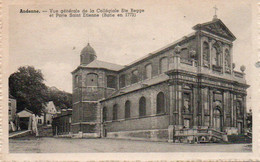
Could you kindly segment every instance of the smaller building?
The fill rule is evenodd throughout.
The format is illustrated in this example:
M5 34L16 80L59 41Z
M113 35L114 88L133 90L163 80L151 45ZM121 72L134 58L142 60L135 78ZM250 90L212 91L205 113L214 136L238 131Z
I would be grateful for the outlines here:
M53 102L54 101L49 101L46 105L44 111L41 116L38 116L36 117L38 122L37 121L38 125L42 125L45 124L50 125L52 122L53 117L57 114L57 111L55 106Z
M8 107L9 107L8 113L9 125L9 131L16 131L17 129L17 117L16 113L17 109L17 103L15 98L11 95L9 95Z
M31 130L32 120L33 116L33 112L25 108L25 109L21 111L18 113L17 114L19 118L20 122L19 125L22 130Z
M70 137L70 133L71 131L70 126L71 128L72 109L62 109L61 112L57 113L56 117L53 118L52 123L53 135L55 136L59 136L66 137L66 136Z

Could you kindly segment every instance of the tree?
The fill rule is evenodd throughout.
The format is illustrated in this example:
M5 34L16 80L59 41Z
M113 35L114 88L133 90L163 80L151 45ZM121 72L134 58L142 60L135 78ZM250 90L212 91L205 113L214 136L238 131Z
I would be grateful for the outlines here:
M44 83L44 79L43 75L40 70L35 69L33 66L25 66L17 68L19 70L9 76L9 93L16 98L17 102L17 110L18 112L23 110L26 108L31 111L35 114L37 115L41 115L45 107L48 100L47 88L45 84Z
M55 106L56 106L57 109L62 109L66 108L65 109L73 107L72 106L72 94L64 91L61 91L55 87L49 87L48 90L49 101L53 101Z

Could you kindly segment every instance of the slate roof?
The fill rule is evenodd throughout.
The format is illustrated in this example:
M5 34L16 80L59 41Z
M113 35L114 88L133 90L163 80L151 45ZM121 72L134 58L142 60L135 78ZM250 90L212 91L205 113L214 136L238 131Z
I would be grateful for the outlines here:
M94 60L94 61L90 63L87 65L81 65L81 67L96 68L101 68L115 71L119 71L120 69L124 68L124 66L116 64L103 61L98 60Z

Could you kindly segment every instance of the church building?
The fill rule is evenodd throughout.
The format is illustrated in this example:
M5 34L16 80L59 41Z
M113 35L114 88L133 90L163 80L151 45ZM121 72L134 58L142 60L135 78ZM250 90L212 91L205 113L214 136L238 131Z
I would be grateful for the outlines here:
M97 60L98 55L89 43L81 52L80 57L80 65L72 72L73 84L73 96L72 119L70 127L70 136L87 138L100 137L161 141L176 142L190 142L223 141L227 141L227 135L236 135L245 133L246 129L246 104L247 88L250 86L246 84L245 75L245 66L240 67L241 72L235 71L235 64L233 61L233 42L236 38L223 22L215 16L212 21L201 24L198 24L193 27L194 32L139 59L127 66L124 66Z

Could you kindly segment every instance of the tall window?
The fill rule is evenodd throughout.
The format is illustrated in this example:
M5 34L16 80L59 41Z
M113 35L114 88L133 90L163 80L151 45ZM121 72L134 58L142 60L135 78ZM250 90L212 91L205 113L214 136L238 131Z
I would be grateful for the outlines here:
M129 100L125 102L125 118L127 118L125 119L130 118L130 109L131 105Z
M145 97L141 97L139 101L139 116L142 117L146 115L146 101Z
M226 49L225 52L225 67L228 69L230 69L231 66L230 53L228 49Z
M206 42L204 42L203 45L203 61L204 65L208 65L210 56L209 51L209 44Z
M214 47L213 45L212 52L212 64L217 66L221 66L221 54L218 46L216 44Z
M117 80L116 76L108 75L107 78L107 87L112 88L116 88L116 80Z
M165 99L164 94L165 93L162 92L158 93L157 98L156 102L157 100L157 114L163 113L165 110Z
M167 71L168 69L168 59L165 57L161 59L160 62L160 74L161 74Z
M81 76L80 75L76 75L75 78L75 85L76 87L80 86L81 80Z
M116 120L118 119L118 105L116 103L113 107L113 118L111 119Z
M119 78L119 82L120 88L127 86L126 85L126 78L125 80L126 76L125 74L121 75Z
M180 52L181 57L185 59L189 59L190 58L188 49L187 48L183 48L182 50L181 48L181 54Z
M98 86L98 75L94 73L89 73L88 75L87 73L86 84L88 86Z
M103 109L103 121L106 121L107 119L107 108L105 106Z
M150 79L152 76L152 66L153 65L149 64L145 66L145 79Z
M242 117L243 116L243 112L242 105L241 101L237 101L237 107L236 105L237 111L237 115L238 117Z
M132 83L137 83L138 81L138 72L139 71L135 70L133 71L132 72L131 83L134 84Z

